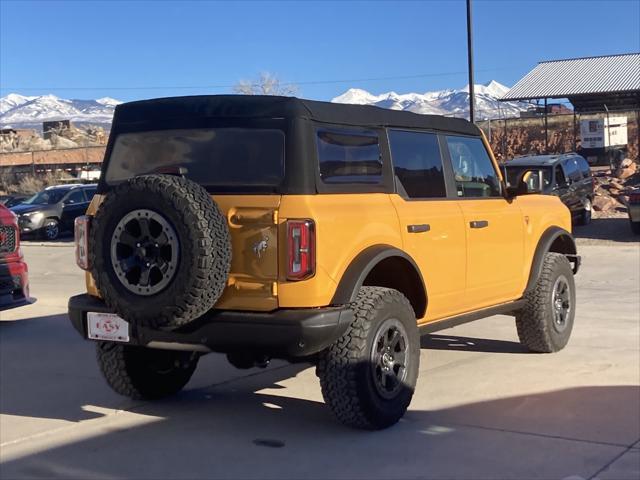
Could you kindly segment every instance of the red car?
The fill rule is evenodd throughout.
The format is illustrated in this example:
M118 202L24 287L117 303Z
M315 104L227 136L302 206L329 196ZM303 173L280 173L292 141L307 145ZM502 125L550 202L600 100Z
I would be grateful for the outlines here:
M2 205L0 205L0 311L19 306L29 303L30 299L29 294L28 273L28 269L23 257L19 242L19 232L17 218L12 212Z

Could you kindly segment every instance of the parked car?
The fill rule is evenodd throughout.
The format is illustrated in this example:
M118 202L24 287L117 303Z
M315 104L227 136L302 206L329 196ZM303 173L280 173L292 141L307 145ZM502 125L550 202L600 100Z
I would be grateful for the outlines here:
M28 269L23 257L20 247L20 241L17 218L11 211L2 205L0 205L0 311L24 305L28 303L30 299L29 294Z
M630 223L631 228L634 233L640 235L640 188L630 193L629 198L627 204Z
M569 342L576 308L574 276L580 261L572 235L570 214L557 197L545 195L518 180L518 189L507 189L487 140L477 126L465 120L356 105L344 105L281 97L233 95L169 98L118 105L97 193L85 216L76 219L76 261L87 273L86 293L69 299L69 319L83 338L95 340L99 367L111 388L124 396L153 399L173 394L185 387L204 352L223 352L236 367L264 366L272 358L315 363L325 401L342 423L362 429L381 429L398 422L409 406L419 374L420 335L496 314L513 315L520 342L533 352L557 352Z
M533 186L535 184L541 188L543 194L554 195L558 196L571 212L572 216L579 224L584 225L590 223L592 215L592 204L594 196L594 182L589 165L583 157L574 153L569 153L560 155L542 155L518 157L505 163L508 185L514 186L522 171L534 169L539 169L540 175L530 175L527 181Z
M39 234L47 240L56 240L62 231L72 231L75 218L84 214L96 191L97 184L90 184L84 185L75 184L48 187L20 204L10 209L18 216L19 229L22 234Z
M18 205L24 201L29 199L33 194L10 194L8 195L4 195L0 196L0 204L4 205L6 208L10 208L14 206Z

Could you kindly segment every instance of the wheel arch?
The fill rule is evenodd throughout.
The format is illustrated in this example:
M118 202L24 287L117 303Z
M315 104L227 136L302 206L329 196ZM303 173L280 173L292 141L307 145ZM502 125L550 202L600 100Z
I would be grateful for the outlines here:
M578 271L580 258L577 254L577 250L574 238L569 232L559 227L549 227L541 236L535 251L531 266L525 293L531 291L535 286L542 270L545 254L551 252L564 254L573 264L574 275Z
M428 300L426 286L416 262L405 252L389 245L374 245L364 250L353 259L345 271L339 282L331 302L336 305L350 303L356 300L359 289L363 286L376 286L396 289L404 294L412 305L417 319L425 316Z

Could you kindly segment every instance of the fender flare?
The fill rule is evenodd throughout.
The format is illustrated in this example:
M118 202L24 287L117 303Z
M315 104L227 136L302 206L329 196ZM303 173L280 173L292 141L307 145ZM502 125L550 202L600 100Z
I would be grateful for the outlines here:
M571 233L559 227L550 227L542 234L538 242L534 255L526 288L524 294L530 291L534 288L541 273L545 254L549 252L554 242L561 237L568 247L569 251L564 253L574 264L574 275L578 270L580 262L580 258L577 254L577 250L574 238Z
M342 276L339 282L331 302L332 305L337 305L350 303L355 301L359 290L362 286L366 278L376 265L387 258L396 257L402 258L411 264L420 279L422 288L425 296L425 306L426 304L427 290L420 270L414 259L405 252L390 245L381 244L368 247L356 256L349 265Z

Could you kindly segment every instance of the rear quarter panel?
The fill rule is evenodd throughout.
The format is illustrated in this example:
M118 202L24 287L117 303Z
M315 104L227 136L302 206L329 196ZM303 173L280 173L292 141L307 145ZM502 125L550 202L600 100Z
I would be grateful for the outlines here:
M317 307L329 305L339 282L350 263L360 252L373 245L385 244L398 248L402 248L398 217L388 194L367 194L356 194L288 195L282 197L279 213L281 220L301 218L314 219L316 227L316 272L313 278L298 282L287 282L283 275L286 270L286 246L284 242L286 235L282 233L280 245L281 276L278 291L279 306L283 308L304 307Z

